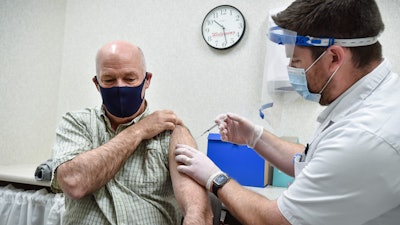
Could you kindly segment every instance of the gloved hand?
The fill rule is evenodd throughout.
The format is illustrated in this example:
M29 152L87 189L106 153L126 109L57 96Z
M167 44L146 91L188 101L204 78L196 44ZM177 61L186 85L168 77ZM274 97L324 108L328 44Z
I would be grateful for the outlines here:
M197 182L208 190L211 191L212 180L219 174L223 172L204 154L200 151L195 149L190 146L181 144L177 144L175 150L175 159L178 164L177 169L178 171L187 175L193 178Z
M218 125L220 131L221 139L225 141L237 144L244 144L251 148L254 148L261 136L263 132L263 128L259 125L255 125L250 121L244 118L232 113L225 114L218 115L215 121Z

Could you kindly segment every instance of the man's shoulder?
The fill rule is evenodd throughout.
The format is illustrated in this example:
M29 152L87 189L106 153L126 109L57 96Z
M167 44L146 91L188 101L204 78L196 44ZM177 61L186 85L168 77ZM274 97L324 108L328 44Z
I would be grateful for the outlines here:
M69 111L64 114L63 117L69 117L79 119L79 118L83 119L85 118L89 118L92 116L100 117L102 115L102 111L101 108L97 107L88 108L90 107L86 108L84 108L82 109Z
M59 127L85 127L85 129L90 126L94 126L97 124L101 124L103 120L101 116L102 112L100 108L96 108L94 107L92 108L85 108L83 109L70 111L65 113L62 117L59 124Z

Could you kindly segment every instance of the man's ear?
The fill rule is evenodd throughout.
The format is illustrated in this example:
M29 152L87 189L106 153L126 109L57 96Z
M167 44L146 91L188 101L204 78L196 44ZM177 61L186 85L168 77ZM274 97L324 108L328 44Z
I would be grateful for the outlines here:
M151 72L147 72L145 84L145 89L147 89L150 85L151 80L152 76L152 73Z
M97 90L100 91L99 88L99 84L96 76L95 75L92 79L92 81L95 85Z
M342 65L343 62L345 57L345 50L343 47L336 45L331 45L328 50L332 57L331 56L331 61L329 70L333 71L332 72L336 70L338 66Z

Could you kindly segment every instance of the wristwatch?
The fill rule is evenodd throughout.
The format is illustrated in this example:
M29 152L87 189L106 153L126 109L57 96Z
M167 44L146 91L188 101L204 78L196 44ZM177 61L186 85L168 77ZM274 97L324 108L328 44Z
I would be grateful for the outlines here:
M212 191L218 198L218 193L217 195L218 190L224 186L231 178L226 174L224 173L222 173L218 175L212 180Z

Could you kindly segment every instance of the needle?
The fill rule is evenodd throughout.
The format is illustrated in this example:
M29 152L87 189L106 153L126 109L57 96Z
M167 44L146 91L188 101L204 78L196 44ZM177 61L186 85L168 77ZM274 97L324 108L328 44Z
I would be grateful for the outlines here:
M218 125L216 124L215 124L208 129L203 132L197 139L201 137L212 129L216 127Z

